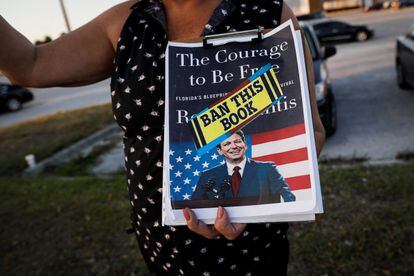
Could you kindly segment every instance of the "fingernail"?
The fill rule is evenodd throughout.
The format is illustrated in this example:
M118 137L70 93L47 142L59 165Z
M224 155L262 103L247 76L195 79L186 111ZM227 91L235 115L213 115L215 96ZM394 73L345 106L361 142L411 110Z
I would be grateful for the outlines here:
M218 209L217 217L221 219L223 217L224 211L223 207L219 206Z
M183 209L183 214L187 222L188 221L190 220L190 216L188 208L184 208L186 209Z

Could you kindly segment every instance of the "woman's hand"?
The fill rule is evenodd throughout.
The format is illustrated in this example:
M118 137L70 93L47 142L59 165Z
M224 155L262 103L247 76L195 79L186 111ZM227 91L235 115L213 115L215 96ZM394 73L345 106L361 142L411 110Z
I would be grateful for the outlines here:
M190 208L183 209L183 213L186 220L188 228L192 231L203 236L208 239L216 239L221 237L219 236L223 236L229 240L235 240L244 230L247 224L235 223L231 223L228 214L224 208L220 206L218 209L216 219L214 225L208 225L203 222L198 220L194 212Z

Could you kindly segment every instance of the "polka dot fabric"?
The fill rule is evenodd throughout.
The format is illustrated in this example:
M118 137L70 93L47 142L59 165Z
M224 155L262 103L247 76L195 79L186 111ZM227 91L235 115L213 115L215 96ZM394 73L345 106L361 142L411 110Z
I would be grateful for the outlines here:
M168 39L165 13L161 2L144 0L136 3L131 9L131 13L124 26L119 39L111 82L112 107L115 119L124 132L124 148L128 190L131 207L131 222L138 239L139 247L150 270L157 275L282 275L286 274L289 245L286 236L288 224L249 224L244 232L233 242L222 238L215 240L208 240L188 230L185 226L175 227L161 226L162 173L163 165L163 145L165 69L165 51ZM273 28L279 24L282 8L282 1L228 1L224 0L214 12L204 30L204 34L211 34L247 30L260 27Z

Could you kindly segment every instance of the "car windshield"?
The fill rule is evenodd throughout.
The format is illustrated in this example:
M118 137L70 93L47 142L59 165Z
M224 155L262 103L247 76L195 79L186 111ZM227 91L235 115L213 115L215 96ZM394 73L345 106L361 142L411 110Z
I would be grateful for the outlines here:
M349 24L342 22L336 21L332 21L332 26L335 28L344 28L349 26Z
M412 38L414 38L414 24L412 25L410 26L412 27L410 27L408 35Z
M316 46L308 29L306 28L304 28L305 37L309 46L312 58L312 60L318 59L317 58L317 51Z

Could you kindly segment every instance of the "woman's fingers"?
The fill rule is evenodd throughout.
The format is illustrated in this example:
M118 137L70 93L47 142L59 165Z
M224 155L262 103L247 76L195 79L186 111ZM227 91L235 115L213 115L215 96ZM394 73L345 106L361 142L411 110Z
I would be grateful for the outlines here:
M247 224L235 223L231 223L228 214L224 208L220 206L218 209L216 220L214 225L212 226L207 225L203 222L197 219L196 215L191 209L187 208L183 209L183 214L187 222L187 225L190 230L209 239L213 239L217 238L221 235L230 240L235 240L244 230Z
M226 238L230 240L233 240L237 238L244 230L246 226L246 224L236 223L231 223L228 214L224 208L220 206L217 212L217 216L215 221L214 228Z
M186 208L184 209L183 210L183 214L187 222L187 225L190 230L209 239L214 239L218 237L219 237L220 233L218 233L214 227L206 225L204 222L198 220L195 214L191 209L187 208Z

